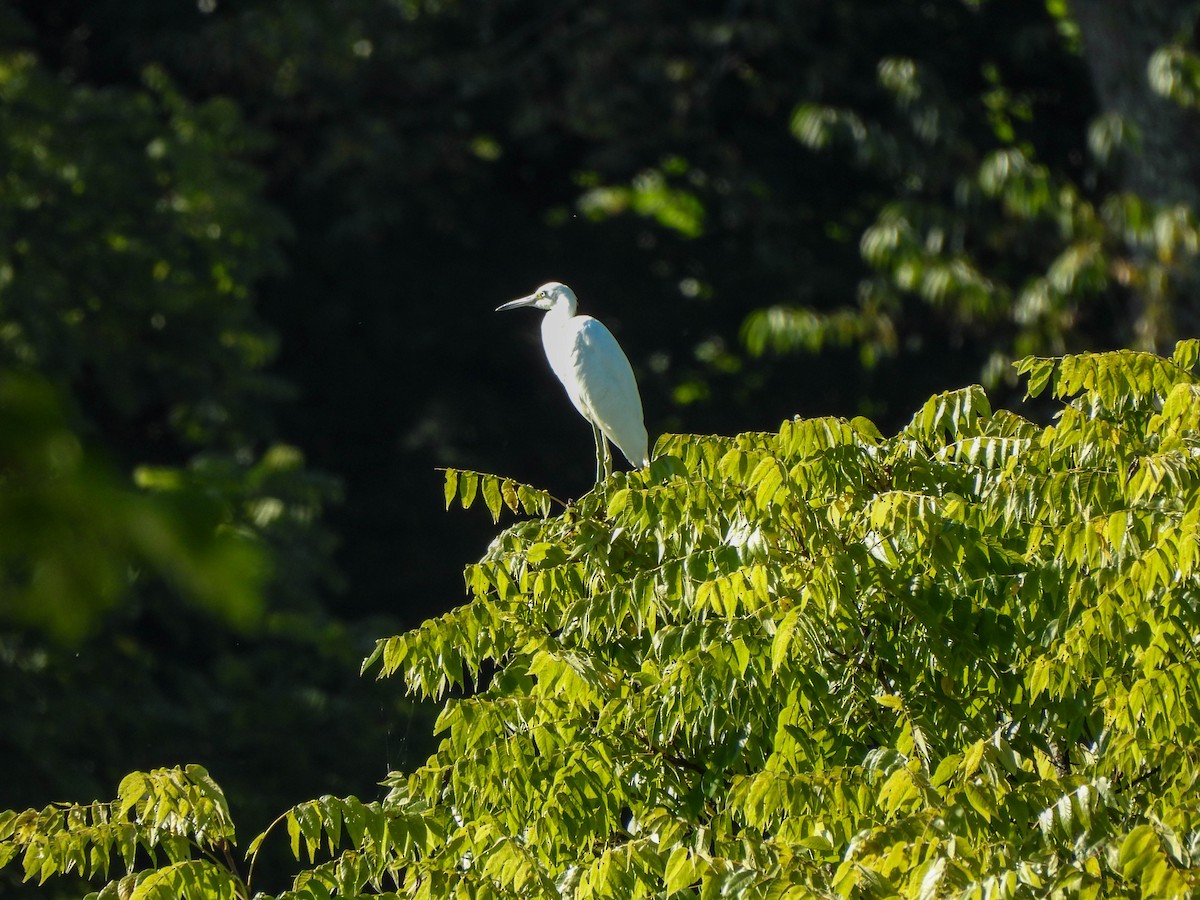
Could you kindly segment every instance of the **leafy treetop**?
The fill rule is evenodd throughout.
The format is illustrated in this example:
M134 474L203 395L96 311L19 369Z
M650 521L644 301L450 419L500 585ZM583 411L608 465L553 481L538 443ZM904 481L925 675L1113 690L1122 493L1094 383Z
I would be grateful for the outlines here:
M450 473L448 496L542 513L506 528L465 576L471 601L409 633L381 640L364 667L402 678L412 693L443 699L440 746L420 769L391 775L388 795L376 804L325 796L282 815L295 854L311 861L281 898L347 897L386 891L410 897L852 897L1186 896L1200 883L1200 656L1200 504L1200 342L1186 341L1170 359L1129 351L1021 361L1031 396L1050 389L1062 409L1048 427L991 406L978 385L931 397L896 436L884 437L867 419L790 420L773 433L661 438L651 469L619 475L551 516L552 498L488 475ZM31 878L71 869L105 880L110 846L96 829L115 819L143 846L165 831L192 841L193 853L168 852L166 865L136 869L100 895L150 897L170 877L172 894L248 896L251 888L218 852L232 839L213 803L172 817L129 796L164 778L211 797L206 775L144 774L113 807L53 808L0 816L0 858L21 858Z

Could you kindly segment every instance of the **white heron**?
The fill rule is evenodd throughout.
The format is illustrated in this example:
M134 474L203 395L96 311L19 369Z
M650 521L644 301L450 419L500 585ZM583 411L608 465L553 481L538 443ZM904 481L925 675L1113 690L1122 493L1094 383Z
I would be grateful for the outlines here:
M502 304L496 312L529 306L545 311L541 327L544 349L550 365L576 409L592 426L597 458L597 482L612 473L612 458L608 442L615 444L634 467L649 466L648 441L640 396L630 363L611 332L599 321L587 315L576 315L577 299L572 290L564 284L551 282L540 286L534 294Z

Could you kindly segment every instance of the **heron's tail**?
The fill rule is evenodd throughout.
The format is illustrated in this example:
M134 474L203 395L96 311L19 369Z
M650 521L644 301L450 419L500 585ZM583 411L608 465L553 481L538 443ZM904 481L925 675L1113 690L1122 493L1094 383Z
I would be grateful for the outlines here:
M601 429L609 440L621 450L622 455L626 458L630 465L636 468L644 468L650 464L650 457L647 433L641 423L637 422L632 426L625 428L622 440L618 440L612 429L602 426Z

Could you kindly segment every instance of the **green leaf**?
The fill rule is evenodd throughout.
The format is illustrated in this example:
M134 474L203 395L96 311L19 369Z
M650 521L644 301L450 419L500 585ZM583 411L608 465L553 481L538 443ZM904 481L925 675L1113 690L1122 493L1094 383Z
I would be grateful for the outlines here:
M616 518L628 505L630 493L630 489L625 488L614 491L608 502L606 513L606 517L610 519Z
M665 866L664 885L665 891L669 895L693 885L697 879L696 867L692 860L690 851L686 847L678 846L671 853Z
M485 502L494 522L498 522L504 502L502 494L500 481L494 477L482 478L482 491Z
M472 472L459 472L459 497L462 509L468 509L472 504L476 496L479 485L480 477L478 473Z
M1200 339L1193 338L1177 341L1171 359L1174 364L1187 371L1194 372L1200 359Z
M1019 374L1025 374L1029 375L1026 391L1026 399L1035 398L1041 395L1055 373L1056 363L1054 359L1042 359L1034 357L1026 357L1013 364Z
M1118 857L1118 862L1126 878L1134 878L1155 860L1159 852L1159 839L1153 827L1149 825L1140 825L1129 831L1121 842Z

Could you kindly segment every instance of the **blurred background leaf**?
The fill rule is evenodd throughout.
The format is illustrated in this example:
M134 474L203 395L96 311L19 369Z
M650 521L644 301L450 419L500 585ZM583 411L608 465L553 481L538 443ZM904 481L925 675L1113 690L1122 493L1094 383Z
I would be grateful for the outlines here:
M171 584L236 628L247 629L261 617L261 589L267 573L267 559L250 535L230 528L220 504L200 493L177 491L150 496L121 485L113 474L86 455L79 439L66 428L55 397L46 385L28 376L0 375L0 584L0 622L42 632L60 641L75 643L95 628L102 614L123 598L144 570Z

